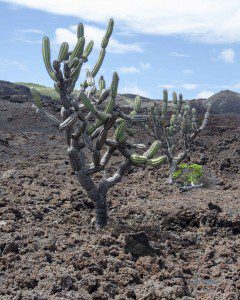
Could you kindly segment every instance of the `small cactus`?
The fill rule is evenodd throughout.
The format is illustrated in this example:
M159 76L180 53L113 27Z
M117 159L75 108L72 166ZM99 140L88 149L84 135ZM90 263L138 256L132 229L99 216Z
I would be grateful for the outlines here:
M166 89L163 92L163 101L161 109L156 103L149 109L150 126L146 126L146 130L147 128L158 142L161 144L162 152L165 155L170 166L169 183L173 183L173 175L179 163L190 154L193 149L194 140L199 133L203 130L207 123L209 114L210 106L207 108L202 125L198 128L196 121L196 111L193 107L192 111L188 104L183 105L183 97L181 93L178 97L177 92L173 92L172 99L173 107L171 108L168 101L168 93ZM149 164L157 166L161 159L155 158L149 160Z

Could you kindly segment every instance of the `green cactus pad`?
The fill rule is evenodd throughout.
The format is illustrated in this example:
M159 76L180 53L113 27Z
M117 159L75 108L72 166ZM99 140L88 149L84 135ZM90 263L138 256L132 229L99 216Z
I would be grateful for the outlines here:
M132 154L130 158L130 161L134 164L138 165L142 165L146 164L148 160L147 157L140 155L136 154Z
M155 156L161 147L161 142L159 141L154 141L150 148L142 155L146 157L149 159Z
M119 141L124 137L124 134L126 130L126 123L123 119L120 124L115 131L115 138L118 142Z
M45 65L46 68L48 72L50 77L55 81L57 82L58 81L55 75L55 73L51 65L50 45L50 42L48 37L44 37L42 41L42 50L43 58Z
M136 113L140 110L141 106L141 97L140 96L136 96L134 103L134 110Z
M78 113L76 112L73 113L73 114L68 117L65 121L60 124L59 129L60 130L62 131L65 130L70 127L77 121L78 117Z
M82 57L83 59L87 59L87 58L90 54L92 51L94 44L93 40L92 42L91 40L87 45L83 53Z
M76 45L70 56L70 60L71 62L74 58L78 58L80 59L83 53L85 41L85 38L84 37L80 37L78 40Z
M77 27L77 38L80 39L82 37L84 37L84 25L81 23L79 23Z
M59 52L58 59L61 62L65 60L66 60L68 54L69 48L69 46L67 42L63 42L61 45Z
M117 94L119 79L119 77L116 71L115 73L114 71L113 75L111 87L111 97L115 98Z
M176 104L177 104L177 93L175 92L173 92L172 97L173 103Z
M100 76L98 84L99 84L99 88L101 91L105 89L106 88L106 84L103 76Z
M158 166L166 162L167 161L167 157L165 156L159 156L161 157L153 158L148 160L148 165L154 166Z
M95 77L100 69L100 68L102 65L106 52L106 50L104 49L102 49L99 55L98 60L93 69L91 72L93 77Z
M109 39L112 34L113 31L114 23L113 19L110 19L109 22L107 30L103 38L101 45L101 46L104 50L108 45Z
M69 61L68 66L71 68L75 68L79 63L79 59L77 58L75 58L71 61Z
M164 102L168 102L168 93L167 89L164 89L163 92L163 100Z
M87 109L93 113L96 113L96 109L94 105L92 104L90 100L83 91L80 95L80 97L82 101L82 102Z

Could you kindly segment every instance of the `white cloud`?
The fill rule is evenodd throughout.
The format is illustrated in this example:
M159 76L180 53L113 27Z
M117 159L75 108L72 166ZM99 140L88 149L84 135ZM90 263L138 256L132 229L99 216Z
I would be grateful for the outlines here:
M236 89L240 89L240 83L239 83L232 85L231 88Z
M15 30L14 35L14 40L26 43L35 44L39 44L42 42L39 38L40 33L42 36L44 32L43 31L38 29L31 28L29 29L19 29ZM36 40L34 39L37 34L38 38L37 36L38 39Z
M204 90L202 91L196 95L196 99L203 99L211 97L214 93L212 91L206 90Z
M145 0L123 0L119 1L105 0L33 0L0 0L9 3L23 5L29 8L42 10L54 14L72 16L88 21L105 23L108 18L113 17L121 28L128 28L128 32L134 32L157 35L161 35L182 36L202 42L214 44L227 42L231 43L240 41L240 5L239 0L213 0L209 1L203 0L171 0L167 1Z
M150 67L150 63L140 63L140 67L144 69L149 69Z
M136 34L132 32L126 31L128 30L122 30L124 31L119 31L116 33L118 36L131 37L136 36Z
M220 54L220 59L221 59L225 62L230 64L234 62L235 54L234 50L231 48L223 50Z
M160 87L166 89L171 89L175 88L175 86L170 84L160 84L162 85L157 85Z
M178 84L174 85L170 84L164 84L158 85L159 87L167 89L171 89L176 88L176 89L178 88L182 88L188 90L195 90L199 85L197 84L185 83L183 84Z
M127 66L123 66L119 68L120 72L125 73L138 73L140 72L139 69L138 70L135 66L125 67Z
M61 44L62 42L67 41L72 48L76 43L77 39L76 33L77 27L78 26L72 26L68 29L64 28L57 28L55 32L55 41L57 44ZM111 38L109 42L109 44L108 51L116 53L135 52L141 52L143 51L141 47L137 44L124 44L113 38ZM106 31L102 29L94 26L85 25L84 27L86 39L88 41L93 40L96 48L100 50L102 39Z
M12 67L17 68L22 71L26 71L27 70L27 66L24 64L20 62L13 60L8 59L4 59L0 58L0 64L1 68L7 68Z
M138 95L145 97L148 97L148 94L143 90L136 85L134 86L126 86L121 89L120 88L120 93L124 94L127 93Z
M181 87L187 90L195 90L198 86L198 84L194 84L184 83L186 84L182 84Z
M184 69L183 72L184 74L189 75L193 74L193 70L191 69Z
M177 52L171 52L170 55L171 56L182 58L184 57L188 57L189 55Z
M43 31L42 30L30 28L31 29L19 29L16 31L24 33L37 34L43 34Z
M236 83L234 84L230 84L222 85L214 86L215 89L226 90L226 89L231 90L236 89L240 89L240 83Z

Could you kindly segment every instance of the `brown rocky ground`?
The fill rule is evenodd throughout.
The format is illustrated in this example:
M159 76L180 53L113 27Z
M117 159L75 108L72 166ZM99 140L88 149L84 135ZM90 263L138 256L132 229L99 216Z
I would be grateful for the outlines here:
M165 185L166 173L161 169L133 169L128 176L109 193L109 227L96 233L91 222L93 215L93 204L89 201L71 173L67 158L64 137L41 121L30 108L29 102L19 104L1 100L0 105L0 253L0 299L33 299L37 300L60 299L146 299L240 299L240 174L240 152L239 133L240 115L225 115L211 116L209 125L199 138L192 161L203 164L206 168L208 188L182 193L175 187Z

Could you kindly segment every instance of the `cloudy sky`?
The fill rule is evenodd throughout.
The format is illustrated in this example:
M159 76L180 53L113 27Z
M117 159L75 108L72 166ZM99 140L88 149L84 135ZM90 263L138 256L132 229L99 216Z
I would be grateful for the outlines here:
M127 92L155 98L161 98L163 88L183 93L185 99L207 97L223 89L229 89L240 92L240 0L130 0L115 1L111 0L0 0L0 20L1 24L0 43L0 79L15 81L33 82L53 86L49 78L42 61L41 52L41 38L46 35L51 39L52 57L56 57L60 42L67 41L72 46L76 39L75 34L77 22L85 23L85 31L87 40L93 39L95 43L95 48L89 60L87 68L91 68L97 58L101 40L109 18L113 17L115 21L114 33L111 40L103 67L102 72L109 84L113 72L118 71L120 78L120 92Z

